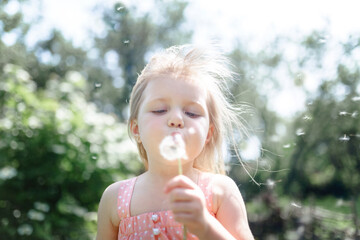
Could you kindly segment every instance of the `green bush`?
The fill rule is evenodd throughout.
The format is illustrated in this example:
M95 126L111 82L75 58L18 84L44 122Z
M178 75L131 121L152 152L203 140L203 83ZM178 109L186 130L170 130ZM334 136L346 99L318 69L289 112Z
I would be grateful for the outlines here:
M78 72L68 72L63 80L56 75L51 76L44 90L36 90L36 86L27 72L17 66L8 63L0 74L0 235L2 239L92 239L96 230L96 209L102 193L107 185L117 180L129 177L140 170L140 162L136 160L134 145L127 139L127 129L125 124L116 122L115 117L98 111L95 105L86 101L87 89L85 80Z

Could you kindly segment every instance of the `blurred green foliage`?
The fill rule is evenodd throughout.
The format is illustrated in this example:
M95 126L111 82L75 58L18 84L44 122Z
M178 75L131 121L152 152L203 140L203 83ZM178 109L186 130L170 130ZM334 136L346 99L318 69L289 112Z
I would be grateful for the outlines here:
M87 102L84 96L86 89L85 79L78 72L67 72L65 79L51 78L44 89L36 91L36 85L30 78L28 73L16 65L9 64L4 67L0 85L0 203L1 226L0 235L6 239L23 239L30 235L32 239L63 239L67 236L73 239L88 239L93 235L95 226L97 203L105 187L116 180L126 178L140 170L140 162L136 160L136 153L134 145L126 139L127 133L127 128L125 124L116 122L115 117L99 112L94 104Z

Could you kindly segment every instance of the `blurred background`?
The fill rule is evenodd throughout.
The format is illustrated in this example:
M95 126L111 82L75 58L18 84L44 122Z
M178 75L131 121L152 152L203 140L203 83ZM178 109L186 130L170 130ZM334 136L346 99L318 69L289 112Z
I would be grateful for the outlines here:
M247 170L256 182L252 180L230 151L228 155L228 173L237 183L246 203L250 225L256 239L359 239L360 189L360 29L359 3L355 1L234 1L136 0L132 1L68 0L0 0L0 239L94 239L96 232L96 213L101 194L110 183L140 174L143 170L134 145L128 138L126 125L129 95L139 73L154 51L176 44L217 42L232 61L237 80L230 85L234 102L245 105L247 109L243 116L249 129L249 135L239 138L239 149Z

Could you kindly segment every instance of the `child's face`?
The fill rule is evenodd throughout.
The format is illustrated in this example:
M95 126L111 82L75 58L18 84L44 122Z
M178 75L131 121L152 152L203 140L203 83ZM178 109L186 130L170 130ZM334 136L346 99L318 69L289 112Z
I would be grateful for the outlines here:
M183 161L193 161L201 152L208 140L210 140L212 131L209 122L209 115L207 105L207 93L205 89L197 85L193 81L189 81L181 77L177 78L171 76L161 76L155 79L150 80L143 94L143 100L140 106L138 116L137 122L132 129L134 133L139 135L148 157L149 165L154 161L163 161L163 157L160 154L159 146L161 142L165 137L174 133L180 133L186 145L186 152L188 159Z

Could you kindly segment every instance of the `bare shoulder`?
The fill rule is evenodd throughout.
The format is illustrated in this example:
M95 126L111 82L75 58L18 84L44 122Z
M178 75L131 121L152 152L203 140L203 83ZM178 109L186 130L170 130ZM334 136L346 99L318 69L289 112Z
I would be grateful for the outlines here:
M245 204L238 187L234 181L229 177L224 175L214 174L212 178L213 204L214 210L217 220L237 239L253 239L250 228L249 228Z
M117 235L118 228L120 221L117 211L117 201L120 185L125 181L120 181L114 183L110 185L105 189L103 193L99 204L98 213L98 224L97 239L116 239Z
M219 174L213 174L212 181L213 194L214 194L218 197L226 197L230 195L236 194L237 195L241 195L239 189L233 179L225 175Z
M230 188L234 188L238 189L233 179L225 175L219 174L213 174L213 181L212 181L214 185L225 189Z
M108 186L104 191L100 201L99 210L99 214L102 213L114 224L117 224L119 221L117 214L113 214L118 212L116 211L117 201L117 197L121 180L120 182L116 182Z

